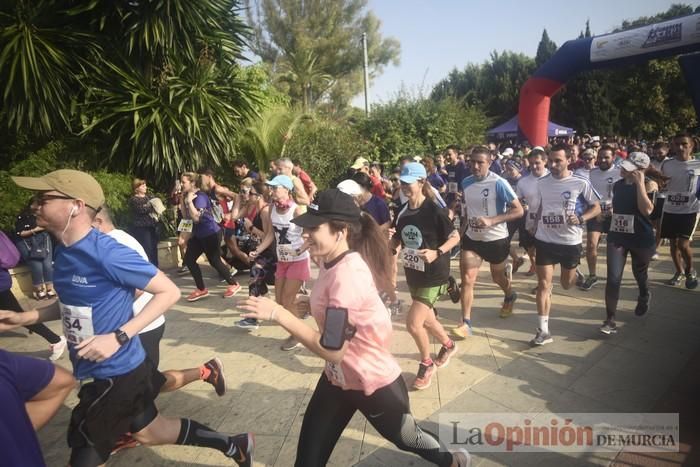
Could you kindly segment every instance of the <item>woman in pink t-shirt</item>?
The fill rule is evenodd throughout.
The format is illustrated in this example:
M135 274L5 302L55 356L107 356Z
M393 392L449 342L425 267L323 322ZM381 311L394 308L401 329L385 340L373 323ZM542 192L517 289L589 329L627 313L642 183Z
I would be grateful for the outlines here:
M401 449L415 453L437 465L458 467L470 465L469 454L464 450L454 453L447 452L434 435L421 429L411 414L407 389L398 364L388 350L392 327L389 314L377 291L392 288L387 241L370 215L363 214L350 196L335 188L320 193L308 212L291 221L304 228L304 237L312 255L322 258L319 276L311 292L310 309L320 331L311 328L284 307L264 297L250 297L239 307L247 311L243 317L275 321L306 347L327 362L305 414L297 449L296 467L325 466L341 434L356 411L360 410L377 431Z

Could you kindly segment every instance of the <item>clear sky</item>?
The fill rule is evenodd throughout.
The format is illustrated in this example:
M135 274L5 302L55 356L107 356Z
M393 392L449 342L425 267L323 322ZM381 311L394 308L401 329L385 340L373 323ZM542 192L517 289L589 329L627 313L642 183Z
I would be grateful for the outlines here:
M642 16L650 16L665 11L674 3L685 3L696 7L698 1L660 0L425 0L369 0L368 6L382 22L381 32L384 37L393 36L401 42L401 62L398 67L388 66L382 74L370 84L370 103L390 100L403 85L409 92L429 94L434 84L444 78L455 67L462 69L468 63L482 63L488 59L491 52L507 50L518 52L534 57L542 32L546 28L551 39L559 46L568 40L577 38L580 31L585 29L585 22L589 18L593 35L610 32L625 19L632 20ZM358 96L352 103L359 107L364 105L363 96Z

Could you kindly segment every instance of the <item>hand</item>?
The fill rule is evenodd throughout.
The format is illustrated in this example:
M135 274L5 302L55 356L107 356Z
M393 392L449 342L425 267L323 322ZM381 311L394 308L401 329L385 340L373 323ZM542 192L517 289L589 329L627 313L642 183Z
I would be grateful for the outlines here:
M282 308L277 302L265 297L258 297L250 296L241 303L239 302L238 307L248 312L240 315L245 318L251 318L265 320L272 320L273 310L278 307Z
M248 256L250 259L252 261L259 256L259 254L257 250L252 250L248 255Z
M438 255L437 250L427 249L417 250L418 255L423 258L425 262L430 264L438 258Z
M489 217L477 217L475 221L478 227L489 227L493 225L493 219Z
M569 215L567 219L568 224L573 225L580 225L581 223L578 216L573 215Z
M78 350L77 357L94 362L101 362L111 357L118 351L121 346L117 340L116 335L112 333L113 334L109 334L93 336L83 341L74 348Z
M636 184L640 186L644 186L644 174L642 170L636 170L631 173L631 177Z
M193 202L194 196L195 198L195 193L190 191L190 192L187 193L185 198L187 202Z
M13 311L9 310L0 310L0 331L6 331L10 330L15 329L24 325L25 321L26 314Z

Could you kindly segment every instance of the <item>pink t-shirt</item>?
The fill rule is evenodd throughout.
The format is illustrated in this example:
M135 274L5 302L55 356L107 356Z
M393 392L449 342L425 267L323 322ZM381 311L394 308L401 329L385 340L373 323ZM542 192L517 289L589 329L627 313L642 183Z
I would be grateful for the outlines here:
M338 365L326 361L325 373L331 383L346 390L361 390L366 395L370 395L380 388L390 384L400 376L401 369L389 350L392 326L389 314L378 293L368 266L361 257L359 253L351 252L328 270L322 264L318 279L314 284L310 299L311 312L321 331L324 327L326 308L331 307L348 308L348 322L356 328L356 334L349 342L342 361Z

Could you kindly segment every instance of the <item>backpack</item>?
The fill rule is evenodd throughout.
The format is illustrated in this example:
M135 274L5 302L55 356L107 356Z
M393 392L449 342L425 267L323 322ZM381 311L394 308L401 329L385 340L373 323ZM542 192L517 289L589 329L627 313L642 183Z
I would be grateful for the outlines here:
M5 269L11 269L17 265L20 259L20 254L16 247L4 233L0 230L0 268Z

